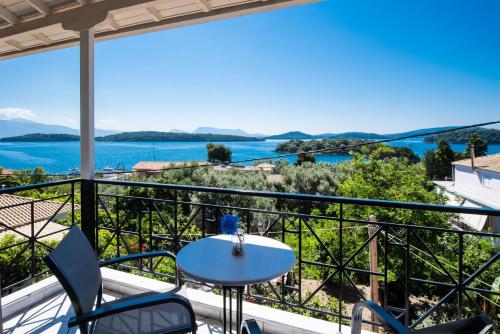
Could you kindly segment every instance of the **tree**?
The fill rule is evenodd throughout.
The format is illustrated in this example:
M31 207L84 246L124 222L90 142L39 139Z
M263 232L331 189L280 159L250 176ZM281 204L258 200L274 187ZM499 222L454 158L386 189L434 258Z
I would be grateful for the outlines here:
M405 147L391 147L387 145L383 144L377 145L370 145L373 147L363 147L361 151L364 155L369 155L374 158L379 159L388 159L390 158L407 159L409 162L414 164L420 162L420 157L414 153L412 149Z
M296 165L299 166L306 162L313 163L317 162L316 161L316 159L314 155L310 153L302 153L298 155L298 159L297 160Z
M207 147L207 151L208 161L212 163L224 163L231 162L232 157L232 153L229 147L226 146L222 144L214 144L210 143L205 147Z
M426 152L424 159L424 166L425 164L427 178L431 180L443 180L447 178L451 177L452 171L452 167L451 163L455 160L455 152L451 148L448 142L444 140L440 140L437 149Z
M474 146L474 155L477 157L486 155L486 153L488 149L488 145L482 138L478 133L474 133L469 136L467 146L467 150L466 154L469 158L472 145Z

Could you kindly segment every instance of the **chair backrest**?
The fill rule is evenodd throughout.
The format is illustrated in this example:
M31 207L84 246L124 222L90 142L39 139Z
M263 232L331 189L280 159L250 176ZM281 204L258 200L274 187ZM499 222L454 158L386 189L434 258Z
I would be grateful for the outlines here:
M102 284L102 278L98 262L93 249L88 240L81 230L74 224L70 229L68 233L54 250L43 259L53 273L58 279L66 291L71 301L76 314L79 314L91 311L101 290Z

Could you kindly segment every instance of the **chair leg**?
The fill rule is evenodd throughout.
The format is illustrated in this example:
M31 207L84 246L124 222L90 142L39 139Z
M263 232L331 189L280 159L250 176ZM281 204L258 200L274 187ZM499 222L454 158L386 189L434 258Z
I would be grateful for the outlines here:
M80 334L89 334L89 328L88 324L80 324L79 326L80 330Z

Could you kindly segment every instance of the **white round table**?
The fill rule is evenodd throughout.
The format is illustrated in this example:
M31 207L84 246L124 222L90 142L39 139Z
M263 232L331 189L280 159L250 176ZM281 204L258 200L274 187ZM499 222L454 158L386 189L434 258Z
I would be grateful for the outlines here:
M232 289L236 289L236 315L237 333L239 333L242 319L242 310L243 290L246 285L266 282L281 276L290 271L294 265L296 260L295 254L290 247L276 240L265 237L252 235L245 235L244 255L239 256L233 255L231 237L230 235L219 235L201 239L184 246L177 255L177 266L182 273L200 282L221 285L223 289L224 327L224 334L226 330L226 302L227 292L229 292L229 330L232 331L232 307L231 299Z

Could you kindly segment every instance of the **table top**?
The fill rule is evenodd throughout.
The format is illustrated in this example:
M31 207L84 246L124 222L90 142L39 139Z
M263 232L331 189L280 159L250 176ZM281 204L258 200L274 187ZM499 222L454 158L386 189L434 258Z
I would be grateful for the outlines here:
M294 252L286 245L276 240L266 237L251 235L245 235L245 251L243 255L237 256L232 254L232 244L230 235L219 235L211 237L204 238L191 243L181 249L177 256L177 265L180 271L198 281L226 286L242 286L270 281L285 274L292 269L296 259Z

